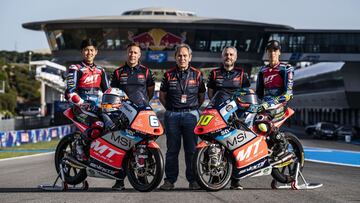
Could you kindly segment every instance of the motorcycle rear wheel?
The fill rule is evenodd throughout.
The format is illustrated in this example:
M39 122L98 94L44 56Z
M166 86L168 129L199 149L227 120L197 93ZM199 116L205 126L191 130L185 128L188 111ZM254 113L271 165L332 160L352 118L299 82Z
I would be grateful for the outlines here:
M193 172L197 182L201 187L202 188L208 191L218 191L226 187L231 177L232 173L233 166L232 161L229 155L230 154L225 153L222 159L222 163L224 166L224 172L222 175L218 176L213 176L210 171L208 165L209 161L208 150L206 150L210 147L206 147L198 149L197 150L194 155L193 160Z
M62 138L58 144L55 153L55 167L58 174L60 171L60 165L65 155L65 153L72 154L72 153L75 149L74 150L75 145L73 143L75 138L73 133ZM78 169L71 166L67 164L64 164L63 166L65 182L71 185L75 185L79 184L84 181L87 177L87 174L85 169Z
M161 149L147 148L147 153L148 157L145 161L145 170L146 175L142 176L138 176L135 169L136 163L135 156L131 153L128 158L126 162L126 168L127 168L126 172L128 179L130 183L137 191L144 192L148 192L158 187L162 180L164 173L164 161L163 156L160 150Z
M279 182L285 184L290 183L295 180L297 163L300 163L300 170L301 172L304 166L304 159L305 161L304 155L304 151L302 145L297 137L293 134L289 132L283 132L285 133L285 137L288 142L289 143L288 148L289 151L294 153L295 155L294 162L286 166L279 168L273 168L271 174L274 179Z

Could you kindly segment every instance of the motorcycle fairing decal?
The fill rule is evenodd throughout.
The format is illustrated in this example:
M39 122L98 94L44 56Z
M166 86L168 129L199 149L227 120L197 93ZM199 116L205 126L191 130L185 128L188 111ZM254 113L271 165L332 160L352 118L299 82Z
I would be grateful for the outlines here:
M254 172L248 175L251 175L251 177L257 177L261 176L270 175L272 171L272 165L271 167L268 161L267 163L269 164L267 164L257 171Z
M132 124L131 123L131 128L138 131L142 132L146 134L153 135L162 135L163 133L163 128L161 124L157 119L156 115L154 111L141 111L136 117ZM157 127L152 127L154 126L159 126ZM157 125L154 124L156 123Z
M136 144L141 141L142 141L142 138L128 134L128 131L123 131L122 130L118 131L110 132L101 137L103 139L117 147L118 147L126 151L130 149Z
M206 141L202 141L199 143L198 144L196 147L198 149L203 148L208 146L208 145Z
M269 166L269 163L267 157L265 157L253 163L248 166L239 168L235 168L234 172L236 177L239 178L244 178L248 176L257 176L261 173L265 173L261 169L265 168ZM269 174L268 170L265 170L266 175L268 172ZM271 169L270 167L270 171L271 173Z
M205 134L211 132L213 132L226 127L227 126L226 124L219 113L216 109L205 109L202 113L201 115L203 119L198 121L197 125L194 130L195 134ZM209 118L207 119L204 122L204 118Z
M232 114L233 113L238 109L235 101L234 100L232 101L231 102L220 109L220 113L224 120L227 121Z
M160 149L160 146L154 141L152 141L148 143L147 147L149 148L153 148Z
M215 117L212 115L201 115L198 122L198 125L205 126L209 124L209 122Z
M288 118L294 114L294 110L290 108L287 108L287 111L286 109L284 117L283 119L278 121L274 123L274 126L278 127L279 129L280 127L287 119Z
M243 130L235 129L233 129L233 130L226 134L222 136L217 136L215 139L221 143L223 145L230 150L234 150L247 143L254 139L256 136L255 134L251 132L247 132Z
M235 157L236 165L237 168L245 167L267 156L268 156L268 147L266 143L265 138L264 136L259 136L257 137L241 147L233 151L233 156Z
M245 119L244 124L245 122L246 126L250 127L248 126L253 126L253 123L255 119L255 116L258 114L256 113L245 112Z
M104 173L110 174L110 175L114 176L118 173L120 173L118 172L120 171L110 167L106 167L106 165L101 162L100 162L95 159L90 159L92 160L89 165L91 167Z
M138 112L137 110L128 103L127 102L123 102L123 104L120 109L120 111L124 113L128 119L130 124L132 123Z
M70 108L66 110L63 113L66 117L70 119L83 134L89 127L84 124L78 122L74 120L74 114L72 110L72 108Z
M114 179L112 178L124 179L125 177L125 172L122 168L120 169L116 169L105 164L95 159L91 158L90 157L90 162L89 167L86 168L88 176L92 177L109 178Z
M99 161L117 169L120 169L122 165L122 161L126 154L127 153L123 150L118 148L107 142L101 138L98 138L91 143L90 150L90 156L95 159Z

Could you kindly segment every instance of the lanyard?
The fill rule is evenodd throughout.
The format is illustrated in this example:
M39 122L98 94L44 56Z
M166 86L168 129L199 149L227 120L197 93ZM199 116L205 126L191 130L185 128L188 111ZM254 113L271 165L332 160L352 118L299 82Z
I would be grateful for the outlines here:
M187 83L190 74L190 70L186 70L188 71L186 77L184 87L182 84L181 79L179 75L179 71L177 71L176 76L179 82L180 87L182 94L185 94L186 89L188 84L188 81Z

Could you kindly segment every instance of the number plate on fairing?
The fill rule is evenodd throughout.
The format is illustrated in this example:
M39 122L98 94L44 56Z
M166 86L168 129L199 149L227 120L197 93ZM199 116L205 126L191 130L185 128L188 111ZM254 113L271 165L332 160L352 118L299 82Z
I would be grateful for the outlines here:
M231 115L233 113L238 109L235 101L231 101L231 102L227 104L223 107L220 109L220 113L222 117L223 117L225 121L227 121Z

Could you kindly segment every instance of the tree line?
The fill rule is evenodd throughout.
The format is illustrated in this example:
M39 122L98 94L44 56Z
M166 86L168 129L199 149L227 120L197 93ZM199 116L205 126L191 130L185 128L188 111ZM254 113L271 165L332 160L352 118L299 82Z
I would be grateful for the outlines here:
M28 66L29 58L28 56L29 52L21 52L23 53L16 52L4 51L0 51L0 89L3 88L3 81L5 81L5 93L0 94L0 114L12 116L16 114L17 106L28 105L33 105L40 106L40 94L39 90L40 86L40 82L35 79L35 70L29 71ZM32 60L46 60L50 59L50 54L36 54L32 54Z

